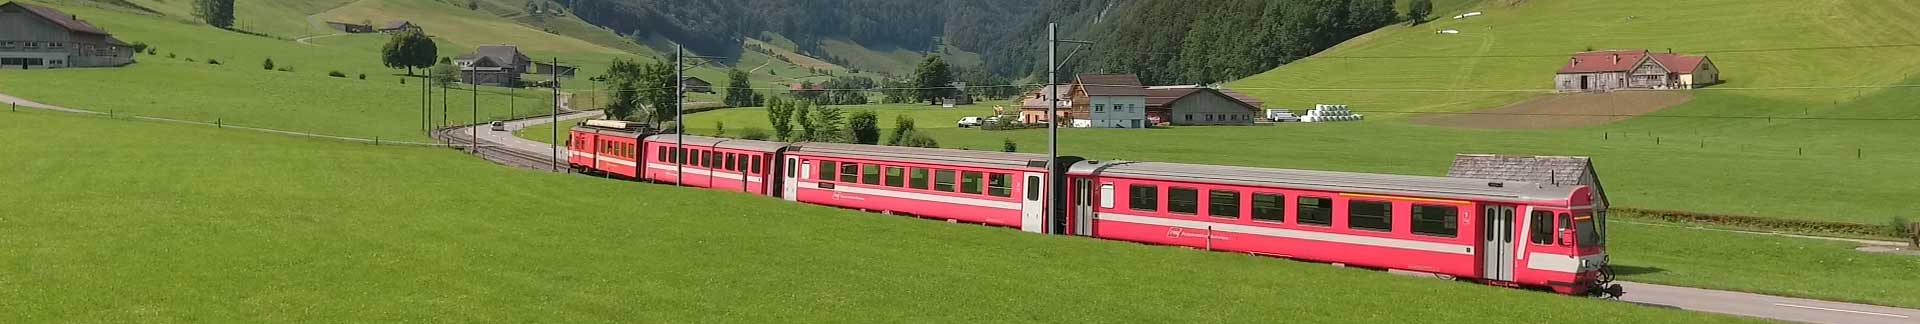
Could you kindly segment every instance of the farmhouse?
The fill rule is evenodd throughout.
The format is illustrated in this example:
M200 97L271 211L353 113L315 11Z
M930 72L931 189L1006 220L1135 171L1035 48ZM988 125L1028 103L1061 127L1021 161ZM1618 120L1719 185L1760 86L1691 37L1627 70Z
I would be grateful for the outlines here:
M529 70L532 60L520 52L515 45L481 45L472 53L457 58L453 61L461 70L460 74L464 83L482 85L506 87L519 87L521 79L520 75Z
M1078 76L1072 87L1072 99L1073 107L1070 113L1074 127L1117 128L1142 128L1149 127L1146 118L1146 90L1135 75L1127 74L1084 74Z
M1050 120L1063 120L1055 118L1047 118L1046 111L1051 107L1057 107L1056 111L1062 116L1068 115L1073 106L1070 99L1072 94L1072 85L1055 85L1052 90L1057 90L1060 97L1055 99L1056 104L1049 104L1048 98L1054 94L1047 86L1028 93L1022 97L1020 108L1020 119L1023 123L1034 124L1044 123Z
M532 63L534 74L554 76L556 74L558 78L567 79L575 78L577 71L577 67L562 64L558 65L552 63L536 62Z
M359 24L340 22L329 21L325 24L330 28L347 33L371 33L375 31L373 26L365 24Z
M421 30L421 27L408 21L401 20L403 21L392 21L378 29L379 32L386 33L397 33L410 30L414 30L416 31Z
M1189 125L1253 125L1264 106L1264 102L1232 91L1193 85L1187 86L1172 86L1146 87L1147 119L1156 124Z
M107 31L81 20L77 17L51 8L17 2L0 3L0 69L45 69L75 67L107 67L122 66L133 62L134 51L130 45L111 36Z
M682 80L682 85L686 92L708 93L709 94L715 93L710 82L704 80L696 77L687 77Z
M1627 89L1691 89L1719 83L1719 69L1707 56L1691 56L1668 53L1657 54L1644 50L1614 50L1577 53L1557 72L1555 79L1556 90L1564 92L1588 91L1603 92Z

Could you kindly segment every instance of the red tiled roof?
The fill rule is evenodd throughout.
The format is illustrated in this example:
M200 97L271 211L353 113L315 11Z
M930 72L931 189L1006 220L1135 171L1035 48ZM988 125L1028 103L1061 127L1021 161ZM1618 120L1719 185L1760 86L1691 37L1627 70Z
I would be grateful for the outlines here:
M1673 73L1690 74L1697 70L1699 65L1707 58L1704 56L1691 56L1676 54L1654 54L1654 59L1658 61Z
M10 2L11 5L17 5L37 15L73 32L77 32L101 35L110 35L104 30L79 19L75 16L67 14L58 10L47 7L19 2Z
M1146 96L1145 90L1137 76L1130 74L1085 74L1077 76L1077 86L1082 88L1091 96Z
M1647 50L1616 50L1612 51L1584 52L1573 55L1568 64L1562 67L1558 73L1564 74L1571 73L1624 72L1632 70L1634 66L1648 55Z

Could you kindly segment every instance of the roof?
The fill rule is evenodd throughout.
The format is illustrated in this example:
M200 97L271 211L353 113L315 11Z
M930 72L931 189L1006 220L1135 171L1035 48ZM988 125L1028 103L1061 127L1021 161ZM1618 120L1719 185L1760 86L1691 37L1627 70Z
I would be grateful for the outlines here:
M1555 185L1591 185L1601 200L1606 199L1589 157L1554 156L1509 156L1485 154L1458 154L1448 172L1447 177L1473 179L1534 182ZM1593 175L1590 182L1586 181L1589 174Z
M709 86L712 85L711 83L702 79L695 77L687 77L683 79L683 83L691 85Z
M1564 74L1571 73L1623 72L1630 71L1643 59L1649 54L1646 50L1613 50L1609 51L1585 52L1574 54L1568 64L1562 67L1558 73ZM1615 55L1619 56L1618 61L1614 60Z
M1081 88L1090 96L1147 96L1137 76L1129 74L1082 74L1077 77L1076 86Z
M1239 103L1250 110L1257 111L1265 104L1257 101L1249 102L1245 99L1228 94L1223 90L1194 86L1179 86L1175 87L1147 87L1146 105L1149 110L1168 109L1168 104L1199 93L1212 93Z
M645 141L669 143L680 143L686 146L711 147L727 149L734 149L764 152L776 152L788 145L777 142L723 138L689 135L661 134L647 137Z
M857 159L871 159L904 162L916 162L994 168L1034 169L1037 173L1045 168L1047 156L1039 154L921 148L889 146L826 143L809 143L794 144L789 150L789 154L798 154Z
M372 26L362 24L354 23L343 22L331 21L326 21L327 24L335 25L352 26L361 26L370 27Z
M77 17L49 7L19 2L16 1L5 4L0 4L0 6L11 5L17 5L36 15L48 20L61 27L69 30L73 32L77 32L101 35L111 35L105 30L78 19Z
M131 47L132 45L121 40L111 36L105 37L105 42L110 45L117 46L127 47Z
M1266 186L1351 193L1508 202L1531 202L1543 200L1565 200L1571 198L1578 186L1558 186L1518 181L1489 181L1480 179L1302 170L1149 162L1109 161L1087 161L1074 165L1068 173L1072 175L1094 175L1204 183L1222 183L1255 186Z
M391 21L384 25L381 29L400 29L414 25L409 21L402 20L400 21Z
M1265 102L1252 96L1229 89L1215 89L1223 94L1254 107L1262 108L1266 107Z
M467 56L476 57L491 57L505 65L511 65L515 62L529 62L532 60L521 53L515 45L482 45L477 47L475 51Z
M1666 54L1653 54L1654 59L1674 73L1690 74L1697 70L1700 64L1706 60L1706 56L1690 56L1678 54L1664 53Z

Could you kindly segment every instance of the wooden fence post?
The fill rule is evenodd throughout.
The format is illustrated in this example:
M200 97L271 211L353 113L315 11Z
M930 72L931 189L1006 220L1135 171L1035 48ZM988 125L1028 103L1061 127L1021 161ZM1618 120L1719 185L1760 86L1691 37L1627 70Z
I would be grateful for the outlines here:
M1909 223L1910 248L1920 249L1920 223Z

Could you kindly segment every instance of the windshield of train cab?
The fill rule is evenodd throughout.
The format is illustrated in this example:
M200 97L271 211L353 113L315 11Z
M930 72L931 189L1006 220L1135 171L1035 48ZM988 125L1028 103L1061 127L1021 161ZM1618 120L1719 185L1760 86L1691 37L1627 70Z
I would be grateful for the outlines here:
M1589 212L1582 212L1574 216L1574 223L1578 245L1583 248L1603 247L1604 242L1604 238L1598 230L1596 226L1596 218Z

